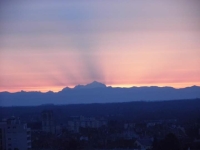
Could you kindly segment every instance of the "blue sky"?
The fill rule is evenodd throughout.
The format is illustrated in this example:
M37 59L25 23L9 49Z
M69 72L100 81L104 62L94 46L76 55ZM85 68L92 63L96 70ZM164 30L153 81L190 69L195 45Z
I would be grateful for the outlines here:
M161 1L157 0L113 1L115 0L103 1L98 0L94 1L85 0L83 1L61 1L45 0L41 1L37 0L33 1L17 0L5 1L1 1L0 30L0 53L1 61L0 69L1 91L38 90L44 91L49 90L57 91L66 86L74 87L77 84L85 84L96 80L112 86L120 86L124 87L150 85L182 87L194 85L200 85L200 71L199 67L200 63L200 44L199 40L200 26L200 14L199 10L200 2L196 0L189 1L185 0L179 1L165 0Z

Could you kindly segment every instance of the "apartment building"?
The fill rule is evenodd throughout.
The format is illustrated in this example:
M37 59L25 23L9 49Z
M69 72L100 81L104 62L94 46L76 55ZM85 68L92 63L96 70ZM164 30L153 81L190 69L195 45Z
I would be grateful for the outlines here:
M27 124L25 124L21 123L20 119L15 117L10 117L12 118L6 119L0 122L0 149L3 150L27 150L31 149L31 129L27 127Z

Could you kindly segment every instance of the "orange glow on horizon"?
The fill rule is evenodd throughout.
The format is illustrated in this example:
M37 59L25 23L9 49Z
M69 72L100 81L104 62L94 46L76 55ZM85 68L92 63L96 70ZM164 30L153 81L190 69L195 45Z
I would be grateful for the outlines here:
M153 86L164 87L169 87L178 88L176 89L182 88L194 86L200 86L200 83L195 83L197 84L191 83L176 83L172 84L168 83L159 83L157 84L106 84L107 87L112 86L110 87L118 88L116 87L123 88L140 87L149 87ZM22 91L29 92L44 92L42 93L50 91L54 92L58 92L62 90L62 89L66 87L73 88L76 86L74 85L70 85L72 86L47 86L35 87L37 86L33 87L23 87L9 88L5 90L4 89L0 89L0 92L5 92L5 91L13 93ZM80 85L84 85L86 84L82 84Z

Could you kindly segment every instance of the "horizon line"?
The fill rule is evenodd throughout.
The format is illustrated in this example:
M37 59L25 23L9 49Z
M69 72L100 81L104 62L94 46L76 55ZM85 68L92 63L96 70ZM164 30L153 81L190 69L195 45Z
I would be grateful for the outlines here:
M200 87L200 85L196 85L196 84L188 86L179 87L164 85L158 86L160 85L150 85L146 84L145 86L145 84L140 86L135 85L131 86L125 86L113 85L115 86L111 85L107 85L103 83L101 84L103 84L107 87L104 88L126 88L124 89L134 88L140 88L145 87L149 88L154 87L162 88L166 88L169 87L167 88L181 89L193 87ZM14 91L4 90L0 90L0 93L6 92L11 93L28 92L35 92L46 93L51 92L56 93L60 92L64 89L66 88L71 89L76 89L76 86L80 85L87 86L88 84L77 84L79 85L71 86L58 86L62 88L59 88L59 90L53 90L49 89L43 90L22 90L24 89ZM95 89L93 88L86 88L89 89ZM96 81L94 81L90 83L89 84L90 84L94 82ZM100 88L99 87L96 87L96 88ZM97 82L100 83L102 82ZM51 86L54 87L56 86ZM101 88L102 88L104 87L100 87Z

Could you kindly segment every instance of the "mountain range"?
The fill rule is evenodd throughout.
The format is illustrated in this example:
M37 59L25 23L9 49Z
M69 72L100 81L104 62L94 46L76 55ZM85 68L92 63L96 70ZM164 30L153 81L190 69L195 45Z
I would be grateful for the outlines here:
M32 106L46 104L54 104L58 105L67 104L76 104L97 103L109 103L118 102L141 101L155 101L172 100L187 99L191 99L200 98L200 86L194 86L183 88L178 89L171 87L160 87L154 86L146 87L148 86L142 87L129 87L131 88L108 87L104 84L96 81L93 82L86 85L78 85L73 88L66 87L62 89L62 90L58 92L54 92L50 91L45 93L39 92L27 92L23 91L14 93L6 92L0 92L0 106Z

